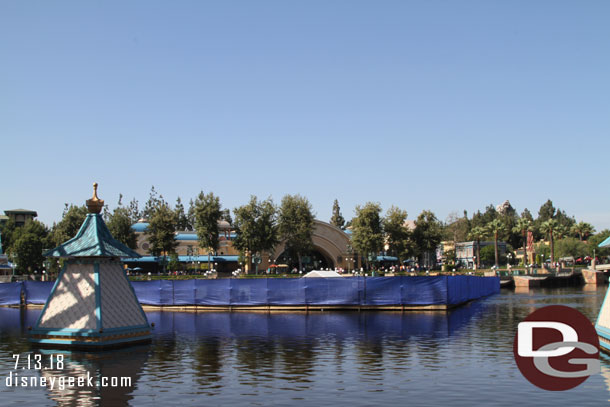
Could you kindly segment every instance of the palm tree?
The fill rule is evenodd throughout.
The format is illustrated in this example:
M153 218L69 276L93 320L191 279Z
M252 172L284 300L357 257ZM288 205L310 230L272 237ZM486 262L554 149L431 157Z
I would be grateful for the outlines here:
M550 243L551 260L551 264L554 264L555 260L554 255L554 237L553 232L558 228L560 224L557 220L551 218L541 224L541 231L548 235Z
M563 224L558 224L556 228L554 230L554 237L558 237L556 238L561 239L563 238L569 233L569 229Z
M523 238L524 260L524 266L527 266L528 262L527 253L527 232L532 228L532 222L528 219L523 217L518 220L516 224L512 230L515 233L521 233Z
M586 222L580 222L578 223L573 225L571 229L571 233L578 235L581 241L582 241L595 232L595 231L594 227L590 224Z
M478 270L480 267L480 240L485 237L486 233L485 229L479 226L474 226L471 230L468 235L470 239L474 240L476 243L476 264Z
M494 243L495 265L497 269L499 263L498 244L499 234L503 232L505 229L504 223L499 219L494 219L486 225L486 229L488 233L492 234L494 237Z

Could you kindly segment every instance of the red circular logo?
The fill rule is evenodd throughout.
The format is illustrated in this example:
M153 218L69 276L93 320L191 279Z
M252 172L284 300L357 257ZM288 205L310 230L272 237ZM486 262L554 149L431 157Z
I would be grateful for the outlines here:
M572 308L565 306L554 305L541 308L530 314L518 327L513 346L514 356L519 369L526 379L535 385L545 390L558 391L567 390L575 387L582 383L591 375L600 371L599 358L599 340L593 324L580 312Z

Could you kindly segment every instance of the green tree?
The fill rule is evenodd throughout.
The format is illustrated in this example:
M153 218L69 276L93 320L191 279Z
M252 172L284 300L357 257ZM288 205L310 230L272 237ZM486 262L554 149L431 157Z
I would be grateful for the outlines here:
M132 227L133 223L131 218L129 209L118 205L108 217L106 224L110 232L115 239L132 249L137 248L137 237Z
M181 269L181 264L178 257L177 253L173 253L170 255L170 259L168 265L168 269L172 271L177 271Z
M391 206L387 211L382 223L385 234L386 241L388 245L390 254L399 258L401 265L403 261L411 256L410 234L405 224L407 217L407 211Z
M485 237L487 232L484 227L480 226L474 226L471 230L468 236L471 239L476 243L476 264L478 270L481 262L480 245L480 241Z
M189 223L193 228L195 224L195 205L193 199L191 198L189 202L189 208L187 212L188 223Z
M579 237L580 241L587 240L588 236L592 235L595 231L594 227L590 224L586 222L580 222L578 223L573 225L570 232Z
M498 212L493 204L489 204L486 208L484 214L479 211L474 215L472 220L473 226L480 226L484 227L490 222L498 217Z
M185 212L185 209L179 196L176 201L176 204L174 209L176 218L177 225L177 230L184 231L193 231L193 226L190 222L188 217Z
M542 242L535 245L535 252L539 257L540 262L542 263L544 258L545 259L550 259L550 247L546 243ZM537 263L537 261L534 262Z
M486 229L489 234L494 237L494 252L495 266L498 267L499 265L499 260L498 245L499 235L504 232L505 228L503 222L499 219L495 219L487 224Z
M277 210L271 198L259 202L256 196L251 196L249 203L234 209L233 212L234 216L233 227L236 233L236 237L233 242L234 247L239 250L241 254L246 260L247 264L251 265L253 253L266 251L271 252L278 242Z
M88 213L86 206L78 206L65 204L64 213L63 211L62 220L58 223L53 225L51 232L51 242L53 246L58 246L76 235L83 223Z
M130 201L128 208L129 217L132 224L136 223L141 218L141 214L139 209L139 205L138 201L134 198Z
M470 230L470 223L467 216L467 212L465 210L462 218L455 212L450 213L447 218L445 224L443 234L443 239L452 241L455 243L464 241L468 238L468 234Z
M162 195L161 195L156 191L154 186L151 186L151 190L149 194L149 197L141 214L143 218L149 220L153 216L155 211L163 204L168 205L164 200Z
M280 238L285 241L286 250L290 252L295 253L298 259L299 270L302 270L302 256L311 250L313 246L312 240L314 228L314 217L311 205L307 199L299 195L285 195L282 200L279 212L279 221L278 223Z
M561 239L557 240L555 247L555 250L559 258L568 257L573 257L575 258L587 255L587 245L579 239L569 237Z
M537 221L541 224L546 221L553 218L555 215L556 209L553 205L553 203L549 198L539 209Z
M587 248L588 252L587 254L592 257L597 256L610 256L610 247L602 248L598 247L598 245L609 237L610 237L610 229L605 229L600 232L590 237L588 240Z
M13 241L9 250L9 254L13 255L15 259L20 272L30 272L36 270L41 269L44 258L42 254L48 243L47 239L49 234L47 227L37 220L31 220L26 222L24 226L16 228L12 235Z
M335 226L343 230L345 229L345 220L340 211L340 207L337 199L335 199L333 205L333 211L332 209L333 214L330 220L330 224Z
M522 234L523 243L524 257L523 256L524 261L524 265L528 265L527 250L527 237L528 231L530 231L532 227L532 221L525 217L520 217L513 228L513 232Z
M561 224L556 220L551 218L547 220L541 224L541 230L544 234L548 236L550 245L550 255L552 265L555 261L554 244L554 230Z
M5 223L0 225L0 233L2 246L5 253L8 253L13 241L12 237L13 233L17 227L13 219L8 219Z
M212 192L205 194L201 191L196 199L194 204L195 228L197 234L200 247L208 249L208 270L210 270L210 250L214 253L218 252L219 242L219 233L218 224L222 215L220 201Z
M353 248L358 252L360 256L364 256L367 268L370 269L369 259L376 257L383 247L383 231L381 219L381 206L377 203L368 202L362 207L356 205L355 212L355 216L352 220L352 234L351 239Z
M554 219L558 221L559 224L563 226L563 230L565 230L566 235L576 223L574 217L567 216L566 212L558 208Z
M481 263L485 266L492 264L496 262L495 257L495 250L494 246L488 245L480 249L480 253Z
M533 216L532 216L530 211L526 208L525 208L520 217L529 220L533 225L534 220Z
M232 218L230 209L226 208L227 209L223 209L222 212L221 218L224 222L225 221L230 225L234 224L233 223L233 219Z
M567 227L563 224L559 223L555 229L554 232L554 237L557 239L561 239L568 236L568 235L570 231L572 229Z
M455 249L451 249L451 250L444 251L443 255L444 257L444 264L449 265L454 265L456 261L456 253Z
M420 260L421 265L424 256L429 260L424 263L428 263L427 266L431 266L429 259L430 254L434 252L440 243L442 236L442 228L441 224L432 211L424 210L417 218L415 222L415 228L413 232L413 238Z
M151 207L148 215L149 224L145 233L150 244L151 249L151 253L155 256L163 255L162 263L165 268L166 256L174 253L178 243L175 239L176 222L175 213L164 200L157 202L156 207Z

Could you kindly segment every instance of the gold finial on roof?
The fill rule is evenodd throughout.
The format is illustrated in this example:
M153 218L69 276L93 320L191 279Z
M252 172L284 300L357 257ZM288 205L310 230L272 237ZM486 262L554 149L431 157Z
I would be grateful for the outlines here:
M94 182L93 187L94 189L92 198L86 201L86 203L89 213L95 213L99 214L101 211L104 205L104 201L98 198L97 194L97 190L98 184Z

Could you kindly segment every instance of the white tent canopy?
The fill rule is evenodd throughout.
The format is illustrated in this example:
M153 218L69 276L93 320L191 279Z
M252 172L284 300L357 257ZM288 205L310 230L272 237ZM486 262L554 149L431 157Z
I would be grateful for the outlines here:
M303 276L304 277L322 277L324 278L329 277L341 277L341 275L335 271L325 270L313 270Z

